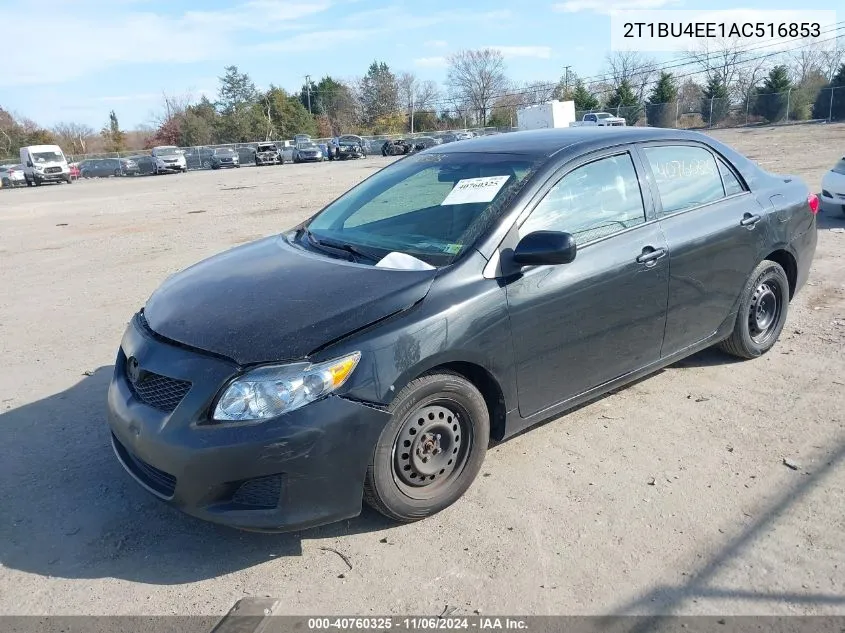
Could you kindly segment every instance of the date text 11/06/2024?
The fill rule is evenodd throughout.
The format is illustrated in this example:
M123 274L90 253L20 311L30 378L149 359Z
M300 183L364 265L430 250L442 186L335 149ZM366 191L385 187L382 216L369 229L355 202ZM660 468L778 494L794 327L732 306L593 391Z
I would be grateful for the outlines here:
M472 618L466 617L403 617L399 618L391 617L356 617L308 618L308 630L363 630L368 631L397 629L398 630L517 630L528 631L528 624L524 619L508 617L483 617L477 616Z
M731 23L707 22L625 22L623 26L624 30L624 38L726 38L757 38L817 38L821 36L821 26L819 22L786 23L764 22Z

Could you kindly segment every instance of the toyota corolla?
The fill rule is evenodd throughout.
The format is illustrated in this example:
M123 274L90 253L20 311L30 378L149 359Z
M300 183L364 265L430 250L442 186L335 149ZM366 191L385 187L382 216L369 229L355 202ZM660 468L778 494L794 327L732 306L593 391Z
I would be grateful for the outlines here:
M408 521L424 518L456 502L476 478L491 438L501 439L712 345L748 360L770 351L785 324L791 299L806 281L816 245L817 198L795 177L769 174L728 147L705 135L677 130L580 128L512 133L433 147L383 168L294 229L213 256L167 279L132 319L120 345L108 397L112 447L122 465L149 492L200 518L246 529L284 532L359 515L363 500L393 520Z

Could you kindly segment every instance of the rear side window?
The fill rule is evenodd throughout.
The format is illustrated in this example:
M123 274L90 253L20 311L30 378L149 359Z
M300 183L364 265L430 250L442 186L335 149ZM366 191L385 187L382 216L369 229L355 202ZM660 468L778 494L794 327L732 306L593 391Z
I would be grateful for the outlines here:
M644 223L645 215L642 197L635 169L630 155L626 154L601 159L577 168L566 175L547 193L520 228L520 237L538 230L550 230L567 232L573 235L578 243L585 243Z
M727 165L721 159L717 159L719 169L722 179L726 196L736 195L743 192L744 189L735 175Z
M665 215L718 200L724 197L722 182L714 156L703 148L687 146L661 146L644 148L644 153L649 163L657 185L662 204L662 213Z

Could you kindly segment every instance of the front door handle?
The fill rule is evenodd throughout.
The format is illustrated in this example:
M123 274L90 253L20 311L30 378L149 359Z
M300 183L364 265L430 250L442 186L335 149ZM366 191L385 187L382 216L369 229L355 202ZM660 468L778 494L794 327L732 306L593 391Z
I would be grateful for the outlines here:
M643 248L642 254L636 258L637 263L652 265L659 259L663 257L667 252L665 248L660 248L656 249L650 246Z
M749 213L745 213L742 220L740 221L740 225L745 227L749 227L753 228L761 219L761 215L753 215Z

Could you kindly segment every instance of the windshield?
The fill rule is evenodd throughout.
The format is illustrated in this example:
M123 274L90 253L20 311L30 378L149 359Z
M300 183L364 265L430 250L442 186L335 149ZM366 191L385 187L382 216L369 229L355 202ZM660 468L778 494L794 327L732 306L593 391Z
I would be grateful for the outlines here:
M610 118L612 115L608 113L599 113L595 115L598 119L603 119Z
M298 146L299 149L313 149L317 147L317 145L313 142L300 142Z
M338 140L342 143L360 143L361 141L362 140L358 137L354 136L341 136Z
M832 171L836 173L845 175L845 157L844 157L833 167Z
M270 145L258 145L256 151L260 152L275 151L276 151L277 147L273 144L268 144Z
M316 239L379 250L383 256L392 251L407 253L435 266L448 264L475 241L499 215L507 202L524 184L535 165L534 157L508 154L448 153L409 157L391 165L356 187L331 204L313 219L307 227Z
M216 149L215 151L215 155L222 156L234 156L235 154L234 150L230 149Z
M180 151L175 147L162 147L154 149L157 155L163 156L178 155Z
M47 151L45 152L38 152L32 154L33 161L36 163L43 163L48 162L63 161L64 159L61 153L52 151Z

